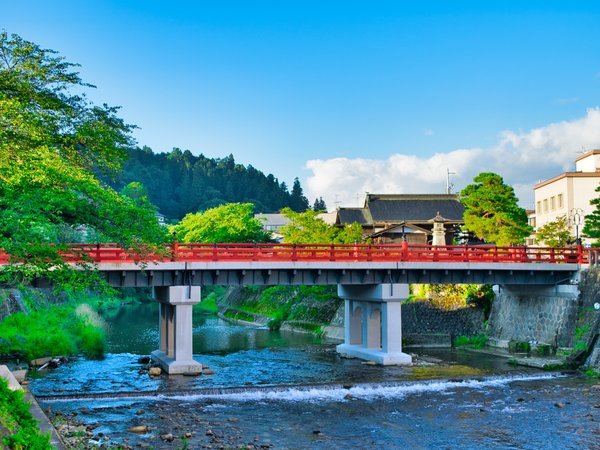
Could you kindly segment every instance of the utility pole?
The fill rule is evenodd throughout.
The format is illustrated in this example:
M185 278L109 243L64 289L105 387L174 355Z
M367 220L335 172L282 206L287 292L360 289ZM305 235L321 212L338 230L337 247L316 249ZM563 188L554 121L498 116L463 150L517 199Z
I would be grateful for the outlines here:
M450 172L449 168L447 168L446 171L447 171L446 176L446 194L451 194L451 189L455 186L451 183L450 182L450 176L457 174L454 172Z

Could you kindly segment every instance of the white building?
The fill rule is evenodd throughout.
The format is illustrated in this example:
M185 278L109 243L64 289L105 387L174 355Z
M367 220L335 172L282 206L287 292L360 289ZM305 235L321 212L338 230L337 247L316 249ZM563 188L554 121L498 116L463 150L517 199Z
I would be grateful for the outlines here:
M549 222L555 221L559 216L566 216L569 220L573 237L578 233L580 237L585 223L585 216L594 211L594 207L589 202L600 195L595 189L600 185L600 150L592 150L582 155L575 160L575 172L566 172L550 179L539 183L534 186L535 206L535 226L536 230ZM587 244L589 240L584 239L582 243Z

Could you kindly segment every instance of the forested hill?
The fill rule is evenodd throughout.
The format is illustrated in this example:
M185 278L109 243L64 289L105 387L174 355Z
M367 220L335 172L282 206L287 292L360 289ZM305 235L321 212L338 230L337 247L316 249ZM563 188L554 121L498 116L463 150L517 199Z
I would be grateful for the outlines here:
M170 219L181 219L186 213L199 211L230 202L250 202L254 204L256 212L276 212L287 206L297 211L304 211L309 206L308 200L304 197L300 183L296 180L290 192L285 182L280 182L271 174L267 175L251 166L236 164L233 155L222 158L208 158L203 155L195 156L188 150L173 149L170 153L155 153L148 147L128 149L129 157L124 163L122 172L117 178L104 180L118 191L131 182L141 182L147 190L150 201L157 207L159 211Z

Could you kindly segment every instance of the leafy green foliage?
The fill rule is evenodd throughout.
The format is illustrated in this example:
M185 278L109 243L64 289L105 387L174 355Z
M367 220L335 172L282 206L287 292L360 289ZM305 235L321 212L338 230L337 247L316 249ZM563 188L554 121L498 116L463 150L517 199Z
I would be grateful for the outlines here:
M114 188L120 190L130 182L140 182L146 187L149 199L160 212L172 220L181 220L187 213L202 211L227 203L254 203L256 212L273 213L292 204L291 195L286 184L270 174L266 175L251 165L246 166L236 163L233 154L223 158L209 158L203 155L195 156L188 150L174 149L167 153L154 153L151 148L145 146L141 148L130 148L126 150L128 158L123 162L123 169L118 176L102 176L103 180Z
M491 243L501 246L523 243L533 230L528 224L526 211L518 206L518 201L511 186L504 184L502 177L494 173L484 173L479 174L472 180L476 183L466 186L461 192L461 202L465 208L464 218L465 224L464 228L473 233L479 238Z
M494 293L491 285L465 284L411 284L411 290L413 293L415 302L426 297L431 305L439 309L448 310L453 310L463 308L467 306L476 306L484 309L485 320L489 317L492 302L494 298Z
M75 305L63 305L61 306L49 306L42 310L33 312L29 314L17 313L7 317L0 324L0 354L20 354L28 360L46 356L71 355L82 353L91 358L102 358L105 348L105 341L103 331L93 324L86 315L76 313Z
M559 216L555 221L549 222L537 229L536 234L536 239L539 244L543 244L549 247L565 247L571 238L571 235L566 215Z
M29 404L25 402L23 390L9 390L6 380L0 377L0 430L4 429L9 434L1 436L0 447L4 448L17 449L51 450L50 437L49 433L45 434L40 433L37 422L30 412L29 408Z
M456 347L466 346L467 347L477 348L479 349L484 347L487 345L488 337L484 334L473 336L458 336L454 339L453 344Z
M76 288L90 282L87 276L75 273L63 262L58 253L67 231L83 227L94 230L106 239L141 252L164 241L164 231L158 224L151 209L139 206L131 199L120 195L100 182L93 173L112 173L118 169L125 155L124 148L132 143L130 132L133 127L124 123L116 114L118 109L104 105L100 107L91 104L84 95L71 93L91 86L83 82L73 69L76 65L67 62L54 51L44 49L15 35L9 36L4 31L0 35L0 143L0 248L10 254L13 262L23 262L0 274L0 281L11 284L44 274L57 283Z
M362 227L356 223L351 224L341 228L326 223L318 217L318 212L311 210L307 210L301 213L293 211L289 208L285 208L280 212L290 219L289 223L279 229L279 233L285 238L282 240L286 243L317 243L324 244L343 243L350 244L362 241Z
M590 204L595 207L593 212L585 216L585 224L583 229L583 233L585 237L591 238L596 240L594 244L596 247L600 241L600 195L590 201ZM600 194L600 185L594 190Z
M180 242L217 242L233 243L256 242L269 242L270 235L264 231L260 221L254 218L254 205L247 203L232 203L212 208L202 213L191 213L186 215L180 223L170 228Z

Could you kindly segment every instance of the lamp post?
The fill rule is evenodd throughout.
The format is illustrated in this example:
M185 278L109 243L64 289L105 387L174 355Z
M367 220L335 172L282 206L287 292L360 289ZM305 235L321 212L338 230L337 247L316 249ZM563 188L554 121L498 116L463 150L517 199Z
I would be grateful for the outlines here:
M581 225L583 217L583 210L580 208L574 208L570 211L568 220L570 225L575 226L576 234L576 245L580 245L579 232L579 226Z

